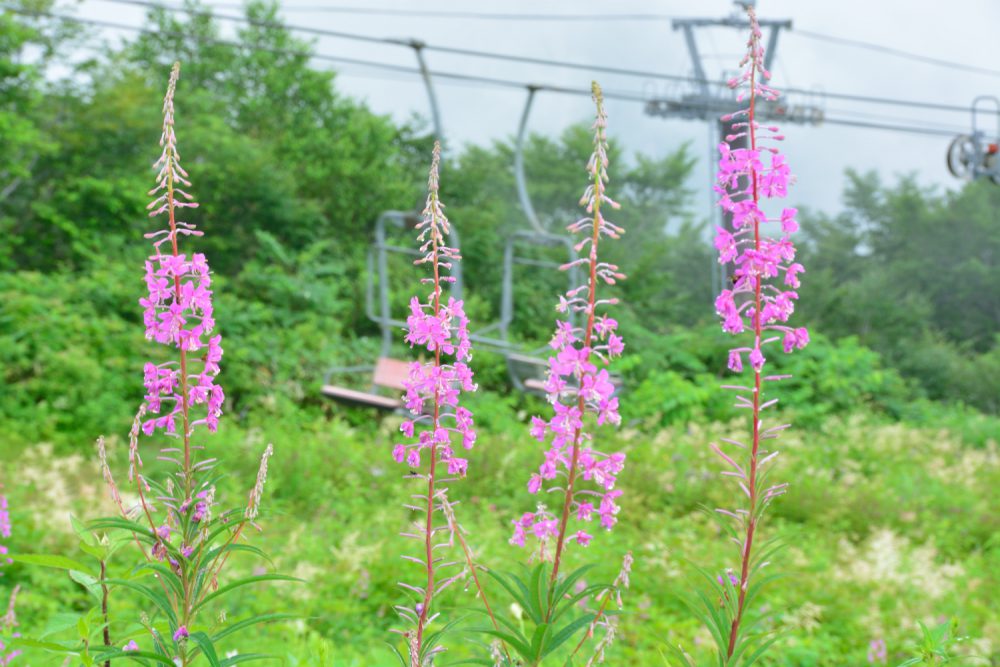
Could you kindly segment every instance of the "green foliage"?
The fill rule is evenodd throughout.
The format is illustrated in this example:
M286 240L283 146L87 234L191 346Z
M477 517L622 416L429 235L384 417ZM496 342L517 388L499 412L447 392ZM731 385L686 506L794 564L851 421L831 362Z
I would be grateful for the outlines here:
M894 187L884 186L874 174L849 173L850 182L845 194L846 210L838 215L804 215L801 223L808 240L802 249L803 261L809 272L801 290L800 314L811 327L832 337L857 336L862 345L873 348L932 399L961 401L996 414L998 389L995 372L1000 305L994 283L1000 255L1000 231L995 214L1000 201L1000 191L991 183L972 183L957 191L943 194L921 186L911 177L901 179Z
M961 616L974 636L993 637L1000 621L992 593L1000 587L1000 522L993 500L1000 477L995 421L991 443L965 442L961 432L941 429L946 420L961 426L961 412L948 417L942 408L927 426L908 426L860 406L846 415L826 417L814 425L797 427L783 436L775 474L793 483L789 495L773 503L769 533L790 544L773 565L792 575L768 586L766 628L784 633L766 667L793 664L833 667L865 664L869 639L883 637L894 665L907 657L917 621L932 624L941 612ZM388 455L398 435L398 417L376 419L361 410L353 425L342 408L332 417L290 404L276 413L254 408L242 423L224 419L211 445L226 459L228 476L218 483L219 498L243 496L263 442L290 441L270 462L268 512L253 544L273 557L273 570L298 577L307 583L235 588L215 609L225 609L231 625L261 614L295 611L299 619L221 638L217 651L274 654L299 665L327 664L381 667L392 665L383 645L393 624L400 574L398 535L412 520L386 498L398 497L401 483ZM707 443L742 431L738 423L696 421L655 429L625 428L608 446L625 451L630 463L620 480L624 521L584 550L567 552L567 572L591 562L598 564L583 577L590 584L613 580L622 551L634 549L635 563L619 637L608 653L608 664L655 664L666 643L682 646L699 666L710 664L712 641L675 595L690 587L684 557L697 564L731 562L732 550L699 507L728 507L732 501ZM456 509L479 563L508 563L521 555L507 544L513 519L522 511L527 472L537 465L538 450L526 444L527 415L512 398L486 392L470 405L480 419L479 439L470 464L488 472L454 485ZM90 560L62 517L72 510L101 515L111 512L93 458L38 447L12 448L0 429L5 455L16 461L23 483L7 487L16 532L7 543L14 553L56 553L84 564ZM0 580L0 598L18 583L20 631L37 638L61 612L86 613L94 599L64 572L14 562ZM440 610L479 608L474 591L454 585L441 595ZM233 553L223 584L252 575L262 560L249 553ZM516 623L509 595L491 577L481 578L495 612ZM133 594L113 593L113 618L127 619L152 606ZM452 633L441 665L481 655L477 644ZM996 645L971 640L954 646L955 654L996 656ZM127 447L109 440L116 469L125 469ZM50 664L34 649L26 660L40 667ZM489 620L477 615L465 621L483 628ZM133 566L119 549L116 567ZM113 639L124 638L127 627L116 627ZM126 571L112 570L111 577L126 578ZM43 640L67 640L57 633Z
M504 665L521 665L534 667L565 645L570 649L574 644L568 643L596 619L596 611L581 612L580 606L599 592L609 592L610 586L598 584L575 586L592 567L587 565L551 582L549 564L542 562L530 569L525 566L520 574L504 573L488 570L487 574L498 584L506 595L500 598L506 607L517 610L514 618L502 613L496 616L500 628L484 627L477 631L498 639L504 647L511 649L520 658L515 662L509 662L510 654L505 655ZM569 657L562 661L569 665ZM490 660L476 664L490 664Z
M914 656L900 663L897 667L909 667L915 665L940 665L972 662L977 658L984 661L983 664L992 664L985 656L978 656L958 657L952 651L953 647L964 639L958 633L958 619L952 619L929 629L923 622L918 623L921 636L913 650Z

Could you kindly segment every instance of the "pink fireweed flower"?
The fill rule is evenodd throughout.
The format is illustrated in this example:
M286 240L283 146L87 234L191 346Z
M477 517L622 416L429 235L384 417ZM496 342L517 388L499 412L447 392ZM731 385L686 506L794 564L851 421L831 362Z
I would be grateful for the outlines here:
M887 647L884 639L878 638L870 641L867 657L868 662L873 665L882 664L886 664L887 660Z
M410 469L412 475L425 480L428 489L421 499L424 506L407 505L423 513L418 533L404 534L422 542L421 558L406 558L423 566L427 582L420 586L400 584L404 588L415 593L418 599L412 606L396 606L399 616L416 627L405 634L412 664L427 651L432 655L442 648L424 646L426 626L436 617L431 612L433 596L458 579L454 576L442 576L440 570L448 566L434 555L436 548L449 544L450 525L435 526L435 515L447 502L443 476L464 477L468 471L468 460L455 453L473 448L477 438L472 412L459 404L462 393L476 391L472 369L467 365L471 358L469 323L462 301L444 293L443 285L455 281L448 273L460 259L459 249L448 246L450 225L439 197L440 143L435 143L428 183L428 194L422 220L417 226L421 257L414 264L428 266L431 276L421 281L432 289L425 299L415 295L410 301L404 340L412 347L421 347L432 357L430 362L415 361L410 364L405 389L404 403L411 416L401 424L400 431L409 442L397 444L392 448L392 458Z
M471 342L463 302L450 296L445 300L441 283L450 282L450 277L441 272L460 260L458 249L447 246L446 237L451 228L438 197L438 177L440 147L436 145L429 182L429 194L422 222L418 224L421 257L415 264L431 264L433 273L432 290L425 301L416 296L412 297L404 340L412 346L421 346L435 357L432 363L411 362L405 382L405 403L413 418L402 422L400 429L406 438L416 438L416 443L395 445L392 458L415 468L433 450L436 461L447 464L454 474L465 475L466 461L455 457L454 450L459 444L465 449L471 449L476 440L473 416L469 410L459 405L460 394L476 390L472 372L467 363L471 358ZM445 355L452 357L451 363L447 363ZM418 434L417 427L427 427Z
M0 538L6 539L11 537L11 524L10 520L8 502L5 495L0 495ZM11 561L5 557L8 552L6 545L0 544L0 566L8 563Z
M593 537L582 529L568 537L567 525L571 516L582 523L590 523L597 515L602 526L610 530L619 509L614 500L622 493L614 488L624 464L625 454L600 452L593 445L595 428L605 424L618 425L621 420L616 387L605 366L623 353L624 343L617 332L619 322L605 314L597 314L597 309L618 301L598 296L598 285L613 285L625 278L616 266L600 260L598 254L602 240L619 238L625 230L604 218L603 207L618 208L618 204L607 195L608 167L607 119L600 87L595 82L593 90L597 112L594 126L594 150L586 168L591 180L581 200L589 215L568 226L569 231L582 237L576 247L583 255L563 268L582 265L588 274L587 283L570 290L560 298L557 311L568 314L580 314L586 322L582 327L575 326L571 318L557 321L555 332L549 344L552 349L545 388L554 413L550 418L532 417L530 435L549 447L537 472L528 480L528 492L539 493L544 487L544 481L566 476L559 483L565 495L561 515L555 517L543 510L525 514L515 522L511 544L523 546L526 536L531 535L540 540L542 550L547 539L556 539L552 579L556 577L564 544L568 539L586 547ZM579 488L586 481L588 489ZM594 502L601 508L595 512Z
M794 262L796 250L789 236L798 230L797 208L783 208L778 218L768 218L761 209L761 199L783 198L793 178L783 155L775 148L764 144L775 139L777 128L760 125L749 109L743 112L748 120L740 124L751 138L750 148L731 149L727 143L721 143L717 190L721 195L720 206L732 215L733 230L719 229L715 241L720 263L733 265L734 288L723 290L716 301L716 311L721 318L724 331L735 335L753 329L754 337L750 362L755 371L761 371L766 360L761 347L791 334L791 344L786 342L783 347L786 353L805 346L809 334L801 335L785 324L793 313L798 294L782 287L799 288L798 274L805 272L802 265ZM737 84L753 85L752 96L775 100L778 92L760 82L760 76L767 77L762 65L763 48L754 36L746 62L747 68L756 68L756 74L737 77ZM764 236L763 225L770 222L780 223L780 235L777 239ZM740 356L731 354L729 368L740 373L743 365L736 361ZM777 337L763 337L769 331L777 332Z
M17 597L20 590L20 586L15 586L12 591L4 614L0 616L0 636L6 636L14 638L18 638L21 636L16 630L18 623L15 610ZM5 667L11 664L21 654L21 650L11 650L0 638L0 667Z
M729 350L727 366L732 372L743 373L745 359L753 373L752 385L727 387L738 392L736 406L751 410L752 440L746 444L732 439L723 440L746 453L729 453L713 443L712 447L725 465L724 475L733 478L748 506L734 510L718 509L720 520L732 522L741 566L716 579L727 598L729 586L735 588L733 604L724 606L726 634L717 636L720 651L727 659L747 651L748 638L743 622L751 576L755 576L753 549L765 507L786 490L787 484L767 485L764 467L778 454L761 448L761 441L776 437L785 426L764 428L760 413L777 400L763 401L762 383L783 377L763 375L772 344L781 341L785 354L802 348L810 341L807 329L788 325L794 311L802 265L795 262L796 248L789 237L799 229L796 208L783 208L779 217L767 217L763 200L784 198L794 180L785 158L772 143L782 140L777 127L760 125L755 116L757 99L776 100L778 93L763 82L770 76L764 67L764 52L759 25L752 7L747 8L751 31L742 73L731 81L731 87L740 89L736 100L747 100L747 107L723 118L726 122L738 118L736 136L746 138L749 146L737 149L721 143L718 176L719 205L732 216L732 230L719 229L715 242L721 264L732 264L733 286L720 292L714 304L725 332L735 335L752 333L744 343ZM765 224L777 223L776 236L766 235Z
M180 164L174 128L174 95L179 74L179 66L174 65L163 106L162 153L153 166L158 170L157 185L149 194L155 198L148 206L151 217L167 215L167 228L146 234L153 242L154 253L145 262L146 297L140 299L147 339L179 349L181 361L159 364L147 363L144 368L145 404L150 418L143 423L142 431L148 435L159 429L170 435L187 432L197 424L203 424L211 431L216 431L225 396L221 387L215 383L222 355L221 336L212 334L215 325L211 285L211 274L205 255L198 253L188 254L179 252L179 236L201 236L194 225L177 219L177 211L198 206L181 186L190 187L187 173ZM204 405L204 415L199 417L193 414L191 408Z

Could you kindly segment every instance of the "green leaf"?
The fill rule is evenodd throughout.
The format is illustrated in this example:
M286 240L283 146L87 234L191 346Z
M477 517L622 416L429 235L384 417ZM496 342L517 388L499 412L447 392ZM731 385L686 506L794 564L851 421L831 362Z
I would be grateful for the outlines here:
M126 659L135 661L150 660L172 667L177 667L173 660L161 654L145 651L123 651L119 649L112 650L94 654L95 661L100 664L108 660Z
M133 521L119 517L106 517L93 520L86 525L90 530L113 529L122 529L146 537L151 537L151 531L148 527Z
M531 640L531 648L532 656L536 661L542 657L551 626L545 622L536 627Z
M602 584L594 584L575 594L572 597L563 599L562 603L552 615L550 620L553 624L566 613L572 611L580 601L601 590L609 590L609 587Z
M668 643L667 647L671 654L672 653L673 657L680 661L681 667L697 667L684 652L680 648ZM674 667L673 663L661 652L661 656L665 661L669 667Z
M92 545L85 541L81 540L79 544L80 549L89 555L100 561L104 559L106 554L106 550L105 547Z
M579 579L595 566L591 564L581 567L562 578L558 581L554 589L553 595L553 599L557 601L563 599L575 583Z
M177 626L177 620L173 609L166 597L163 593L148 586L122 579L106 579L106 583L112 585L120 586L135 591L155 604L158 609L164 613L172 626Z
M409 664L397 648L396 646L388 642L386 644L389 648L393 654L399 661L401 667L409 667Z
M438 644L438 640L459 623L464 620L464 617L459 617L449 622L438 630L434 632L426 634L424 638L423 649L424 655Z
M87 566L75 560L64 556L48 554L22 554L9 556L13 561L28 564L59 569L83 571L87 570Z
M214 592L208 595L198 604L194 608L195 611L199 610L211 601L235 589L256 583L271 581L286 581L303 582L298 578L290 576L277 574L266 574L242 578L221 587Z
M35 649L58 653L77 655L82 647L74 642L72 644L68 643L51 642L22 637L9 639L8 645L12 648L24 648Z
M76 626L80 618L80 614L68 613L57 613L50 618L40 636L42 638L67 630Z
M506 577L492 570L486 570L487 575L492 578L503 587L518 604L523 609L527 612L528 602L524 595L519 594L507 579ZM520 584L519 588L524 592L528 591L514 575L507 575L511 579L516 581Z
M142 564L135 569L135 572L140 573L144 571L151 571L156 573L160 579L166 582L178 597L183 597L183 586L181 580L172 569L159 562L148 562Z
M256 615L233 624L229 626L217 633L212 637L212 642L217 642L225 637L257 624L296 618L296 615L283 613L272 613L270 614Z
M99 580L95 577L87 573L75 570L70 570L69 573L70 578L82 586L99 602L102 600L103 592Z
M221 666L212 641L206 633L199 631L190 634L189 639L200 648L202 652L208 661L211 667L221 667Z
M532 654L531 649L527 641L522 637L498 631L492 628L484 628L472 631L493 636L501 640L520 654L526 660L531 660L535 657Z
M596 618L596 614L585 614L571 622L558 631L552 638L545 651L540 657L543 658L550 654L568 640L582 628L588 626Z
M259 548L252 545L244 544L229 544L211 549L204 555L204 562L211 562L221 554L233 552L245 552L254 554L266 560L270 564L274 563L267 554Z
M752 653L742 665L742 667L751 667L766 651L773 644L780 638L780 635L773 637L757 648L757 650Z
M271 654L257 653L253 653L251 654L238 654L230 658L224 659L221 663L221 667L227 667L240 663L261 660L281 660L276 656Z
M531 597L533 614L536 625L542 624L547 619L548 613L549 597L548 592L547 579L544 575L544 563L540 563L532 572L530 585L532 593Z

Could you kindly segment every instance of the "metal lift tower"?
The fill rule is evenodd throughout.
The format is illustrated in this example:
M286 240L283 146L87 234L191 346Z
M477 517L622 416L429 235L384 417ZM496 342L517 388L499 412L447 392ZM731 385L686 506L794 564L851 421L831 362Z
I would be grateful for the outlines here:
M652 116L716 122L719 140L711 147L712 164L715 154L715 146L725 141L733 148L746 148L746 136L727 141L726 136L740 133L731 127L731 122L722 122L719 117L737 111L740 107L733 92L723 83L709 81L696 38L696 29L708 27L726 27L749 30L749 22L743 15L743 11L755 5L755 0L736 0L735 4L741 9L724 18L696 18L674 19L671 24L674 30L683 32L697 82L693 83L690 91L677 97L652 98L646 102L645 113ZM808 101L792 105L783 97L774 101L758 100L757 113L759 119L815 125L821 124L824 116L822 108ZM780 30L792 28L791 20L765 20L758 21L762 29L769 32L765 53L765 68L770 72L775 55ZM718 292L727 277L723 265L712 271L712 294ZM715 219L715 207L713 206L711 219Z

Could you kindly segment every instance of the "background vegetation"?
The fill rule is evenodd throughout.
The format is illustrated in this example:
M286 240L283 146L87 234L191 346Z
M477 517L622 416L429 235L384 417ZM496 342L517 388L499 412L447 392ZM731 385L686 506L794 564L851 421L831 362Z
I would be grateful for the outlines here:
M7 13L0 19L0 450L15 530L11 551L74 551L69 517L108 513L92 443L101 432L110 437L117 471L125 470L123 438L142 393L141 365L151 351L143 338L140 311L145 199L158 129L160 96L170 62L185 63L178 105L180 142L201 206L196 213L216 276L216 316L224 336L227 415L218 436L206 441L240 481L251 479L261 442L276 443L260 544L275 556L277 569L303 577L308 585L246 594L231 616L295 606L302 619L270 628L239 651L264 649L300 665L390 665L382 645L394 616L406 487L388 461L397 420L323 401L318 390L329 367L374 361L378 334L360 299L373 220L383 209L413 210L420 200L430 143L420 124L398 125L337 92L335 74L310 68L308 59L267 50L309 47L279 27L242 29L238 47L204 43L220 30L207 16L184 20L153 13L148 22L160 31L79 60L91 37L56 21ZM784 442L781 475L794 485L776 507L774 529L794 543L781 562L795 573L771 593L769 625L790 630L768 665L864 665L870 639L886 639L890 660L903 657L917 625L956 615L969 639L966 650L1000 664L1000 519L996 510L1000 470L1000 292L995 285L1000 253L1000 188L984 182L949 193L926 189L914 177L884 184L874 174L854 173L838 215L803 215L805 277L798 313L815 334L806 352L781 360L795 376L780 397L795 428ZM663 640L681 642L693 653L708 642L674 597L688 586L685 559L721 569L724 546L697 507L724 504L707 441L738 428L720 385L726 349L710 309L710 248L686 186L694 160L683 145L664 158L628 154L613 146L614 188L628 234L615 252L631 279L622 285L626 353L621 444L630 457L620 529L593 546L610 570L630 548L637 562L622 635L611 664L657 664ZM530 503L523 486L538 454L524 424L541 403L511 391L502 357L483 351L475 359L484 391L476 400L481 433L472 478L454 487L465 502L460 514L485 563L510 559L509 522ZM451 146L441 185L450 216L461 231L469 314L480 327L497 319L503 242L527 224L515 205L511 140L484 146ZM525 157L535 206L546 220L573 221L590 147L585 126L572 126L557 137L531 136ZM87 604L84 588L52 572L15 564L0 581L0 596L19 583L21 631L58 637ZM559 277L540 275L518 282L515 337L529 343L545 340ZM246 11L260 20L275 19L275 7L255 2ZM392 295L398 306L413 286L402 273ZM454 591L450 602L467 607L471 593Z

